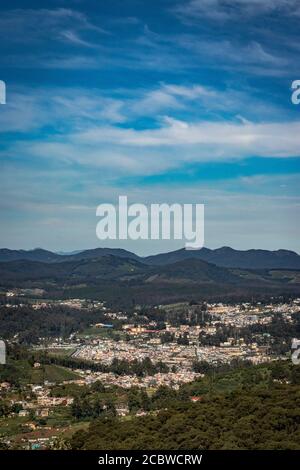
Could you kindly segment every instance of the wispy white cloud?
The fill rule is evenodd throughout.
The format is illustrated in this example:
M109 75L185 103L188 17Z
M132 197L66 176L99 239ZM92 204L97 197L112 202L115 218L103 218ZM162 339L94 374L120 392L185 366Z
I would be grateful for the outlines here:
M66 41L77 46L81 46L94 49L95 48L99 48L99 45L85 40L80 37L79 34L71 30L65 30L60 33L61 38Z
M122 100L108 96L96 90L88 90L80 88L52 88L26 89L20 88L11 92L7 104L0 114L0 133L11 131L27 132L31 130L41 129L45 126L51 127L57 129L61 133L69 128L75 130L94 123L104 122L123 122L125 118L122 110L123 104Z
M131 36L115 41L119 31L110 32L96 24L83 13L72 9L58 8L59 9L11 10L2 13L0 20L0 38L2 42L11 44L18 43L24 45L21 54L6 54L1 59L2 66L10 67L78 70L83 69L88 70L121 68L129 70L139 70L172 71L180 74L185 70L194 70L204 65L225 70L241 70L254 75L286 75L296 68L295 59L295 50L283 53L280 47L273 48L271 44L266 44L261 35L240 37L232 34L228 40L228 35L200 35L194 30L187 34L181 32L177 34L154 32L145 24L141 32L142 21L131 21L135 28ZM249 10L251 2L238 0L230 7L228 2L219 0L192 1L178 4L176 8L184 19L190 15L194 20L202 16L206 19L210 14L228 17L238 13L241 8ZM265 3L253 0L255 5L254 11L263 11L262 5L273 11L269 0ZM278 1L278 8L294 0ZM38 46L47 43L47 49L43 52ZM36 51L32 52L32 46L37 46Z
M74 10L66 8L48 9L14 9L1 12L0 23L0 37L3 41L11 43L19 42L24 43L33 43L37 41L61 41L64 37L64 33L69 30L73 32L74 38L79 32L87 31L104 34L108 34L108 32L100 26L96 25L90 21L84 13Z
M190 123L166 117L163 125L157 129L138 130L132 129L123 129L114 127L92 128L74 136L75 140L82 143L97 144L118 142L119 146L146 147L181 147L181 151L187 156L196 154L199 160L226 159L234 157L238 158L255 155L263 157L292 157L300 155L300 142L298 136L300 132L300 122L256 123L203 122L196 122Z
M238 70L250 73L256 75L267 75L282 76L290 74L294 69L296 73L297 67L293 55L279 53L278 50L274 51L256 40L236 41L220 38L218 41L213 38L209 39L196 39L194 35L182 35L177 38L178 45L183 49L193 54L207 66L214 68L218 63L218 68L225 70L238 71Z
M176 121L180 120L179 115L184 112L188 122L201 118L203 120L223 120L224 111L229 119L241 122L276 120L276 115L282 118L288 118L288 114L285 109L270 102L266 107L265 96L259 96L255 89L247 88L235 89L230 87L223 89L219 89L198 84L177 84L161 83L150 89L107 90L63 87L50 87L30 89L21 87L11 90L7 104L0 114L0 132L13 131L25 132L35 129L41 129L45 126L50 126L60 132L81 131L102 124L117 123L130 122L142 118L151 119L156 127L162 122L168 121L163 116L170 116Z
M265 112L265 102L253 98L253 93L242 90L220 90L197 84L188 86L163 83L151 90L133 90L120 98L117 91L108 95L100 90L67 89L63 88L39 89L31 93L18 90L0 115L0 132L11 131L25 133L33 130L37 132L32 139L21 137L15 142L8 141L5 151L1 151L0 158L8 160L18 157L38 159L66 164L76 163L86 168L101 168L108 179L115 180L126 175L153 175L177 168L188 162L227 161L255 156L264 157L283 157L290 158L300 156L300 120L293 121L273 105ZM146 117L145 124L136 128L133 123ZM187 116L184 120L176 115L183 113ZM222 118L225 110L227 118ZM199 108L202 116L199 120Z
M109 183L133 176L147 176L163 174L169 171L184 167L188 163L211 162L226 162L256 156L264 158L272 157L289 158L300 156L300 144L298 136L300 132L300 121L291 123L247 123L203 122L189 123L167 118L160 128L141 130L123 128L116 126L93 126L81 132L50 136L40 141L36 139L32 141L19 141L0 153L0 157L4 158L8 161L17 157L25 162L34 158L41 166L43 161L58 165L68 166L73 164L80 165L81 171L101 171L102 177Z
M245 21L251 17L261 16L274 13L282 15L283 14L288 16L299 15L300 8L298 0L213 0L184 0L179 2L173 9L174 12L180 16L191 21L202 19L207 19L224 22L231 20L241 19Z

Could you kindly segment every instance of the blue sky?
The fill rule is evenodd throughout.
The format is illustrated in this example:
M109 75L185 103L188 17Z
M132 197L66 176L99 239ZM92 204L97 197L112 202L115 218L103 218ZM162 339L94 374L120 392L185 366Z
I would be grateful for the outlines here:
M212 248L227 245L242 249L255 248L300 250L299 239L300 107L291 104L291 82L300 78L300 51L299 40L300 0L151 0L21 1L0 4L0 77L7 85L7 105L0 105L1 225L0 246L29 249L38 246L54 250L72 250L98 246L119 246L144 254L175 249L184 245L179 242L99 242L95 234L97 205L103 202L116 203L120 194L128 195L129 202L205 203L205 245Z

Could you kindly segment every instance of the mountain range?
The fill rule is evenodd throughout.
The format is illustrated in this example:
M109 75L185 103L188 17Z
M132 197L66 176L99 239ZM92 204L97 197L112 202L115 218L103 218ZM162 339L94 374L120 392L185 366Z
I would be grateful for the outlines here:
M119 308L135 304L159 304L177 301L213 299L219 301L227 299L263 298L273 296L300 296L300 256L296 253L284 250L273 251L259 250L240 251L225 247L215 250L204 249L197 251L181 250L143 258L125 250L102 248L64 255L40 249L29 251L0 250L0 288L5 290L14 288L31 289L40 289L45 297L63 298L68 297L104 299Z
M135 260L147 265L158 266L163 266L190 259L197 259L212 263L220 267L250 269L300 269L300 257L296 252L282 249L273 251L257 249L243 250L238 250L228 247L222 247L217 249L213 249L203 248L199 250L192 250L180 249L175 251L144 257L140 257L133 253L123 249L103 248L99 248L64 254L56 253L39 248L32 250L18 250L0 249L0 262L4 262L22 260L39 261L45 263L56 263L68 261L73 261L97 259L105 256L112 255L116 257Z

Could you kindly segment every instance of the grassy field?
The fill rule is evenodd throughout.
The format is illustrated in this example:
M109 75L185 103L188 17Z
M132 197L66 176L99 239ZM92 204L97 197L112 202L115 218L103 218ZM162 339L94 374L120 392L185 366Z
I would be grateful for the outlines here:
M46 366L36 369L31 370L31 375L30 382L36 384L41 383L46 380L50 382L61 382L65 380L75 380L80 377L74 372L62 367L54 365L44 365Z
M183 387L196 395L203 395L211 392L218 393L230 393L243 387L251 386L256 384L262 387L268 388L271 380L271 370L272 364L261 365L240 369L230 371L226 373L210 374L189 384L184 385Z
M76 423L69 425L63 433L63 437L66 438L70 438L75 432L80 431L84 431L88 429L90 422L87 421L85 422Z
M61 348L59 349L47 349L47 352L53 356L57 356L63 357L61 356L67 357L71 356L76 350L76 348L67 348L61 349Z
M126 335L123 331L119 330L115 330L108 328L88 327L78 334L79 337L83 338L89 336L87 337L92 337L102 339L112 339L116 337L117 336L121 338L119 339L124 339Z
M29 419L25 417L13 416L15 417L7 418L0 418L0 437L5 436L14 436L19 433L21 432L21 428L28 420Z

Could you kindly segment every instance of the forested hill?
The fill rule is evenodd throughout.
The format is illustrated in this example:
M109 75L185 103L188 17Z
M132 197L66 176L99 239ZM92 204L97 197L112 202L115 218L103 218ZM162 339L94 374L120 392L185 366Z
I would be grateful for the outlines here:
M39 248L32 250L18 250L0 249L0 262L22 260L38 261L47 263L96 259L105 256L112 255L117 257L130 259L142 262L143 264L156 265L165 265L189 259L198 259L224 267L247 269L300 269L300 257L296 252L282 249L273 251L260 249L238 250L228 247L223 247L216 249L203 248L199 250L188 250L182 249L174 251L146 257L140 257L133 253L124 249L102 248L93 249L67 254L60 254Z
M102 299L118 303L121 299L125 305L132 304L133 298L136 303L143 304L157 304L177 301L197 299L201 300L210 299L219 299L230 296L237 298L248 298L252 296L271 295L285 295L300 296L300 270L269 269L259 270L220 267L199 259L187 259L170 264L158 266L148 265L138 260L110 255L100 257L76 260L69 259L63 262L56 262L52 263L26 260L19 260L8 262L0 262L0 286L4 291L17 288L26 289L40 289L42 296L60 298L70 297Z
M153 412L143 417L134 417L125 421L111 417L96 420L90 424L88 431L75 434L71 440L71 444L74 449L121 450L143 449L172 450L209 450L213 449L222 450L260 450L264 449L293 450L300 449L299 413L300 405L300 367L287 363L276 363L239 369L227 373L208 376L181 388L178 392L162 387L154 394L155 406L160 408L159 413ZM191 402L190 396L197 396L198 402Z

